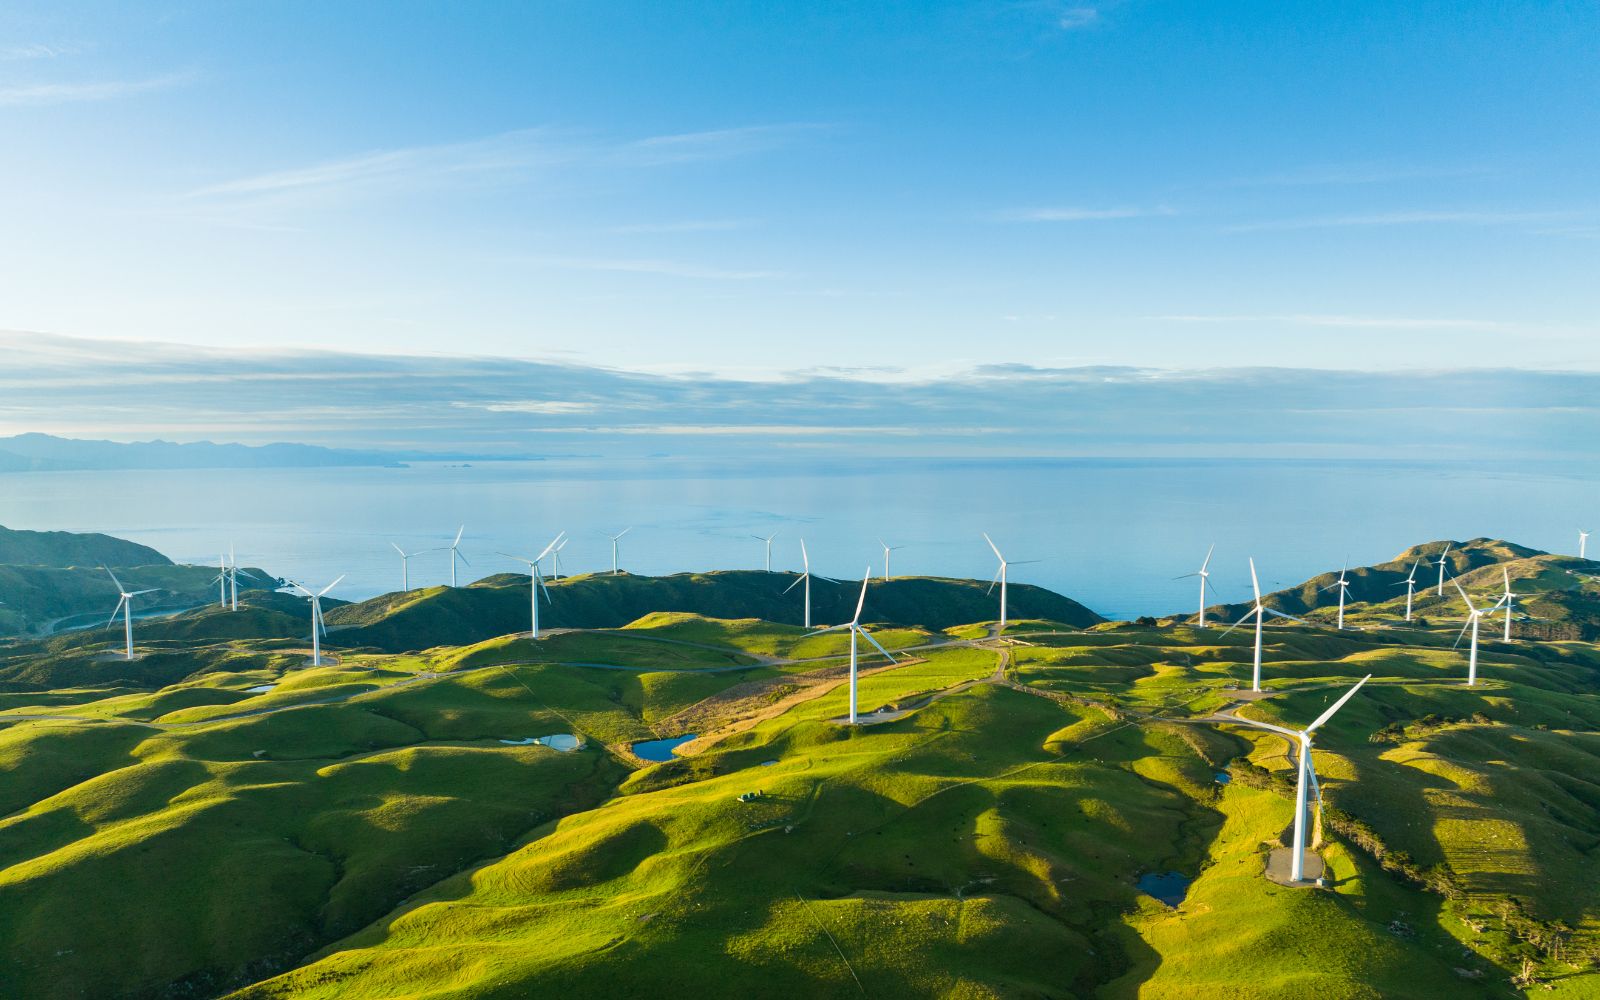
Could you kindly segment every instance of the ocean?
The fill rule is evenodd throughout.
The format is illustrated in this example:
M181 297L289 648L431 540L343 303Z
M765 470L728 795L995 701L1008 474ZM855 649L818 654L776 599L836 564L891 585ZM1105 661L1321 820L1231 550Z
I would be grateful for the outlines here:
M1576 552L1577 530L1600 526L1594 470L1545 466L1355 461L1104 459L908 460L873 462L808 455L754 463L579 459L336 469L121 471L0 474L0 524L16 528L106 532L150 545L179 561L212 564L232 543L241 562L320 587L345 574L332 596L353 601L400 588L401 566L390 542L411 550L448 545L463 524L461 582L522 567L498 552L534 557L559 530L571 536L561 564L566 573L610 569L610 535L631 528L619 545L622 568L642 575L763 566L764 536L774 533L773 570L799 569L802 537L819 575L859 579L864 569L883 572L881 541L893 545L893 574L992 577L997 562L980 534L987 531L1014 564L1010 579L1055 589L1114 619L1189 610L1196 603L1195 581L1173 578L1194 571L1214 543L1213 580L1223 601L1249 597L1247 556L1255 556L1267 589L1293 584L1319 572L1386 560L1411 544L1444 538L1499 537L1551 551ZM411 560L412 586L449 582L448 553L434 551Z

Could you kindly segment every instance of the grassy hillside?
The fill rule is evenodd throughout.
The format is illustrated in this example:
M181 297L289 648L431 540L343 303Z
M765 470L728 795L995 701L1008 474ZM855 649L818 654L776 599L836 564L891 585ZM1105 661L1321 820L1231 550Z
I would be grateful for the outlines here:
M874 724L846 728L845 635L810 636L794 623L659 610L604 629L565 629L536 641L510 634L404 654L343 647L336 664L308 669L304 638L235 638L225 614L199 610L165 622L133 665L102 660L80 637L11 647L12 690L0 692L0 996L327 998L697 995L1047 997L1486 997L1600 992L1600 649L1586 642L1484 638L1479 686L1468 689L1452 620L1395 628L1390 604L1362 602L1358 628L1276 627L1267 634L1263 700L1244 699L1253 635L1187 625L1019 620L1002 640L971 623L884 626L875 633L901 658L863 657L859 707ZM1293 764L1280 738L1216 713L1302 726L1365 673L1375 679L1317 735L1327 889L1279 887L1263 878L1265 857L1289 825ZM525 615L526 586L496 581L338 608L349 629L464 628L494 599ZM1576 593L1561 557L1479 545L1463 557L1462 585L1482 593L1505 566L1536 603ZM568 613L658 582L620 576L612 587L565 581ZM1140 876L1170 871L1194 881L1175 908L1140 892ZM305 628L304 603L266 594L250 614ZM639 740L694 735L674 759L652 764L633 753ZM566 754L526 740L573 734L582 747ZM767 574L712 574L734 594ZM968 590L934 581L953 608Z
M556 628L618 628L654 612L679 612L720 619L753 618L798 626L804 620L800 587L784 594L795 575L742 570L658 577L601 574L570 577L550 584L550 603L541 605L541 625ZM463 588L436 587L383 596L326 613L327 624L340 629L329 637L332 644L400 652L444 644L466 644L530 628L528 578L499 574ZM987 582L938 578L908 577L869 585L865 619L936 630L992 619L998 614L998 596L986 593ZM1039 587L1015 584L1009 589L1012 616L1050 619L1078 628L1104 620L1076 602ZM813 623L826 624L846 621L853 615L860 582L835 584L815 580L812 593Z
M113 567L171 565L171 560L150 547L103 534L56 531L46 532L10 529L0 525L0 564L12 565L61 567L109 565Z

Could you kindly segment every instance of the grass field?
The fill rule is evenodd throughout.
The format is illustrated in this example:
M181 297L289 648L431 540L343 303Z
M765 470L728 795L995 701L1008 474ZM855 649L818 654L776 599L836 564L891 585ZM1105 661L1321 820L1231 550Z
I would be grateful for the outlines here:
M1045 997L1507 996L1548 983L1564 996L1595 996L1600 938L1600 653L1586 641L1484 642L1481 684L1471 689L1450 627L1405 631L1377 626L1388 607L1360 606L1361 629L1269 628L1262 699L1238 709L1243 715L1300 727L1363 674L1375 678L1317 737L1330 889L1283 888L1262 878L1265 854L1290 822L1289 763L1281 738L1208 719L1248 687L1251 634L1183 624L1016 622L998 642L987 626L874 629L900 662L863 656L859 708L892 720L847 728L846 634L809 635L797 625L663 611L605 629L558 631L535 641L513 634L406 654L350 650L320 669L285 639L156 640L131 667L95 659L93 645L38 643L0 657L0 666L33 688L0 693L0 996L419 997L622 996L674 991L710 995ZM1141 874L1173 871L1195 880L1173 909L1136 889ZM643 763L627 749L640 739L702 733L669 762ZM563 732L584 740L569 754L514 741ZM1560 572L1507 549L1530 572Z

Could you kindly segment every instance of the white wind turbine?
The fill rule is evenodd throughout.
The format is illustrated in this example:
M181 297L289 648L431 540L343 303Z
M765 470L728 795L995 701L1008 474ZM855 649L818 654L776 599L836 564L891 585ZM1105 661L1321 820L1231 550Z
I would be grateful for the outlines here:
M1416 574L1420 564L1420 557L1414 563L1406 579L1393 585L1407 587L1405 621L1409 623L1413 618L1413 605L1416 588Z
M119 590L119 601L108 619L107 627L111 626L119 612L124 615L125 635L125 658L130 661L134 658L131 623L131 598L154 592L157 588L128 592L109 568L103 566Z
M786 594L796 586L803 584L804 600L804 615L803 624L805 628L810 628L812 624L811 580L813 575L809 568L809 559L805 542L801 538L800 545L802 553L803 571L782 593ZM817 578L836 583L838 582L822 576Z
M1437 561L1438 573L1438 583L1437 596L1443 597L1443 583L1444 585L1447 566L1447 556L1450 549L1450 543L1447 542Z
M1509 570L1503 566L1504 591L1496 607L1503 607L1505 611L1504 630L1503 640L1509 644L1512 640L1512 623L1514 608L1514 601L1522 595L1513 592L1509 579Z
M1008 592L1008 571L1010 566L1039 562L1041 560L1025 560L1012 562L1005 559L996 545L987 534L983 532L983 537L999 561L997 572L987 593L992 593L997 582L1000 588L999 617L995 635L999 636L1005 629L1007 622Z
M457 587L456 563L458 559L462 564L470 566L470 562L459 552L459 543L464 532L464 524L458 530L458 534L448 548L451 554L450 573L450 587Z
M864 572L861 591L854 617L848 623L832 626L815 631L810 635L816 635L841 629L848 629L851 635L849 677L849 724L856 725L858 718L857 702L858 652L858 636L866 639L892 662L897 662L894 656L863 628L860 623L867 587L872 573L869 565Z
M216 582L219 586L219 605L226 609L228 605L228 596L227 591L229 574L228 569L227 558L224 554L219 556L219 575L211 582Z
M619 542L622 537L632 530L632 525L617 534L608 536L611 542L612 560L612 575L619 575Z
M771 567L772 544L778 533L777 531L768 536L751 535L752 538L763 541L765 546L764 563L764 571L770 573Z
M1458 648L1462 637L1470 630L1469 674L1468 685L1475 686L1478 661L1479 637L1479 628L1482 619L1492 613L1499 605L1489 606L1479 609L1472 601L1458 581L1452 581L1469 610L1469 617L1452 648Z
M561 563L561 553L570 541L570 537L560 539L560 544L555 547L550 553L552 560L552 578L557 579L562 578L563 574Z
M1579 534L1579 550L1578 557L1581 559L1586 559L1586 546L1587 540L1591 533L1590 531L1580 529Z
M1224 637L1253 617L1255 621L1255 641L1254 646L1252 690L1258 693L1260 689L1263 655L1263 633L1265 617L1269 615L1289 620L1305 623L1303 619L1266 607L1263 602L1256 568L1252 556L1249 560L1254 598L1254 605L1251 611L1223 632Z
M1277 733L1295 741L1299 745L1295 816L1291 865L1291 882L1304 881L1304 857L1306 842L1306 822L1308 811L1308 788L1315 793L1319 812L1321 808L1321 795L1312 760L1312 734L1329 720L1371 678L1370 673L1352 687L1302 732L1266 723L1251 721L1249 725Z
M559 533L534 560L503 553L500 554L528 566L531 583L531 625L530 638L539 639L539 633L538 601L542 591L547 603L551 601L541 569L543 559L558 552L560 545L564 543L565 531Z
M402 560L402 586L403 592L409 592L409 558L417 555L441 550L438 548L418 550L409 553L400 548L396 543L391 542L390 544L400 556ZM453 573L454 567L452 562L452 585L454 585L454 577Z
M237 563L234 547L231 542L228 557L228 574L231 593L231 611L238 611L238 579L241 571ZM248 576L255 576L247 570L243 571Z
M1207 621L1205 616L1209 575L1208 566L1215 547L1213 542L1206 555L1201 567L1198 571L1175 578L1180 580L1195 577L1199 577L1199 607L1197 623L1198 627L1205 627Z
M301 583L290 581L290 586L298 590L309 599L312 610L312 637L313 649L312 666L321 666L320 639L326 630L320 603L321 598L326 595L345 578L343 573L319 592L314 592Z
M899 546L890 546L880 538L878 541L883 550L884 564L883 578L886 582L891 579L890 562L891 553L904 547L903 545Z
M1337 629L1344 630L1344 616L1346 599L1349 588L1347 577L1348 563L1342 569L1338 579L1327 587L1321 588L1323 592L1337 588L1339 592L1339 599L1337 617Z

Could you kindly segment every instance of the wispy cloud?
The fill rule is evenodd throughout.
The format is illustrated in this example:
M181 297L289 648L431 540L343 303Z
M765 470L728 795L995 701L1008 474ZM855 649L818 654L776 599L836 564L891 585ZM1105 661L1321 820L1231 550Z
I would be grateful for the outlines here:
M76 46L33 43L20 45L0 46L0 62L48 59L75 54L81 50Z
M1150 320L1162 322L1227 325L1261 324L1364 329L1391 329L1402 330L1473 329L1486 330L1507 328L1505 324L1495 321L1449 318L1423 318L1370 316L1327 314L1178 314L1145 317Z
M523 258L524 262L537 266L578 270L619 272L714 280L752 280L790 277L786 272L767 270L728 269L666 259L569 257L552 256Z
M0 106L20 107L37 106L49 106L73 103L106 101L179 86L192 81L193 74L173 74L165 76L136 80L61 83L35 83L0 86Z
M994 221L1035 223L1093 221L1125 219L1175 215L1175 210L1164 206L1152 207L1113 207L1095 208L1076 206L1063 206L1005 210L993 213L991 217Z
M1484 227L1544 224L1569 221L1579 217L1578 213L1569 211L1410 210L1378 213L1281 219L1239 224L1227 227L1226 232L1282 231L1327 228L1388 227L1426 225L1447 225Z
M775 148L820 125L770 125L657 136L634 140L605 142L545 129L519 129L466 141L375 150L305 165L229 179L196 188L185 195L188 200L239 203L354 195L383 195L423 188L513 180L542 169L563 166L637 168L730 158Z
M1456 165L1448 166L1396 164L1378 162L1313 165L1272 174L1243 178L1231 183L1234 187L1352 186L1393 183L1406 181L1488 176L1497 172L1494 168L1481 165Z
M1069 6L1061 9L1056 16L1057 25L1061 28L1067 30L1073 30L1088 27L1097 23L1100 19L1100 10L1091 6Z

